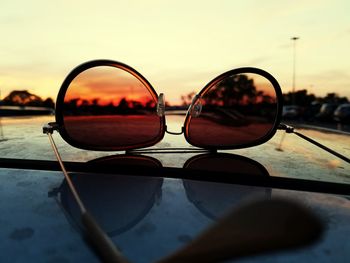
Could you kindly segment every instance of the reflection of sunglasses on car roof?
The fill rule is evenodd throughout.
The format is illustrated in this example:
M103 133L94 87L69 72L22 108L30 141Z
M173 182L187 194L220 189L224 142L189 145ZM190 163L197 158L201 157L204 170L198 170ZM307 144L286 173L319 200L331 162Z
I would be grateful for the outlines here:
M154 168L161 167L161 163L152 157L139 155L116 155L95 159L87 163L99 167L103 166L107 169L101 173L71 173L70 176L86 207L95 215L96 219L109 236L121 234L134 226L146 216L155 203L161 202L163 177L155 177L139 176L135 177L116 174L117 167L128 166L143 168ZM225 213L236 204L240 203L242 200L254 198L258 196L269 199L271 195L271 189L231 184L206 182L183 179L183 185L188 199L206 216L213 219L217 218ZM184 165L184 169L209 170L230 173L231 176L262 177L270 176L267 171L260 163L246 157L232 154L218 153L214 154L201 154L190 158ZM80 226L80 211L65 179L60 187L50 192L51 196L58 196L61 204L74 223Z

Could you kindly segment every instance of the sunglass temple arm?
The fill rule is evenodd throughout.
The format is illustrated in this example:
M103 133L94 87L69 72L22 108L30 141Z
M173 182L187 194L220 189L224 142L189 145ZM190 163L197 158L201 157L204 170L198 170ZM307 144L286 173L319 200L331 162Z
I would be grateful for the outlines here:
M43 133L48 135L49 140L52 148L59 163L65 178L72 193L80 209L81 213L81 219L86 231L85 231L90 241L99 254L102 258L104 262L123 263L127 263L130 261L127 261L116 247L109 237L108 237L85 207L65 168L64 164L52 136L53 131L58 128L50 123L43 126Z
M294 127L284 124L280 123L278 127L279 130L285 130L287 134L288 133L292 133L313 144L330 153L334 155L348 163L350 163L350 159L339 153L333 150L314 140L294 130Z

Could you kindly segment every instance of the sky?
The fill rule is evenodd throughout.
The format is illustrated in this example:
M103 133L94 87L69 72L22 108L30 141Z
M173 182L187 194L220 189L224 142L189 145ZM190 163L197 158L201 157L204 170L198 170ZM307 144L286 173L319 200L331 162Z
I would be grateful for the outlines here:
M165 93L166 100L172 103L179 103L181 95L194 91L199 92L202 87L220 73L242 66L258 67L271 73L279 82L284 93L292 89L293 63L293 42L290 38L296 36L300 38L296 43L296 90L305 89L319 96L323 96L330 92L335 92L342 96L350 97L350 1L323 0L286 1L282 0L210 1L191 1L187 0L167 1L154 0L144 1L102 1L42 1L2 0L0 4L0 89L2 98L15 89L27 90L44 98L49 97L56 99L59 88L65 77L74 67L88 60L101 59L111 59L130 65L146 77L158 93Z

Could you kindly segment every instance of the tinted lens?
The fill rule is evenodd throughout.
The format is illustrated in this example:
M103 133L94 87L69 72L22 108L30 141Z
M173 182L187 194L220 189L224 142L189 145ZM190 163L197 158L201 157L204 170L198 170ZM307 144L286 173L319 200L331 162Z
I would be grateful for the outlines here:
M103 65L89 68L79 73L69 84L63 98L63 102L58 113L64 127L62 136L72 145L80 148L96 150L121 150L148 146L157 143L164 135L163 126L164 119L158 116L156 111L157 95L147 82L137 73L128 68Z
M202 108L200 114L196 113L188 116L186 120L186 131L185 135L189 143L199 147L210 148L238 148L256 145L264 142L271 138L275 132L276 126L276 119L279 114L279 106L277 102L277 91L271 81L262 75L255 73L240 73L238 74L229 72L208 84L201 92L199 97L194 106L195 109Z

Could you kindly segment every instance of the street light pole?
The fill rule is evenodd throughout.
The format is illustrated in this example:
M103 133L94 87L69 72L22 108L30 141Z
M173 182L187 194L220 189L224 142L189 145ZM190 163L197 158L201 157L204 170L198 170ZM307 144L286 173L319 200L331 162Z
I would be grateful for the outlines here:
M296 41L300 38L298 37L292 37L291 39L293 42L293 74L292 91L292 104L295 105L295 93L296 77Z

